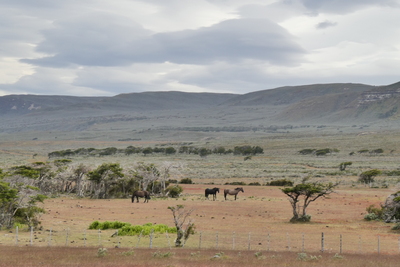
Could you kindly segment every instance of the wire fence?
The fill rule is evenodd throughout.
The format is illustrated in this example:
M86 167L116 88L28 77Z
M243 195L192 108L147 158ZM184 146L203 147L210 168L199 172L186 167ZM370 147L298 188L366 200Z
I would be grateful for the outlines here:
M321 233L308 234L300 233L295 234L291 233L286 234L269 232L230 233L226 232L206 232L198 231L187 240L184 244L184 248L202 249L241 250L272 251L280 252L284 251L301 252L349 253L360 254L368 253L387 254L400 254L400 237L395 234L387 234L371 236L331 234ZM46 230L48 231L20 231L17 226L15 230L6 232L0 236L0 245L31 246L62 246L85 247L97 247L142 248L171 248L175 246L176 233L150 233L150 235L124 236L118 235L118 230L92 230L72 231L68 229L60 231Z

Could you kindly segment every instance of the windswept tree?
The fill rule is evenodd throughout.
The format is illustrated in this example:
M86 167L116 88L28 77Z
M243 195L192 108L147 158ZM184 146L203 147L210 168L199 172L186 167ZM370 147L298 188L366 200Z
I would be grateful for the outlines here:
M39 194L39 189L35 187L21 183L15 183L11 184L3 180L7 178L0 168L0 230L2 227L11 228L15 222L25 224L31 227L36 227L40 224L39 218L40 214L44 213L44 209L37 206L37 202L42 202L46 197L43 195Z
M190 218L191 213L195 210L193 209L187 209L182 205L177 205L175 206L171 206L167 208L172 211L174 223L176 227L177 231L177 237L175 240L175 246L178 247L183 247L191 234L192 236L195 232L195 225L191 219Z
M99 166L94 170L87 173L88 179L93 182L94 186L93 190L92 197L97 198L103 198L105 199L110 197L109 192L112 186L116 184L118 180L124 178L123 170L119 163L104 163Z
M321 197L326 197L330 194L334 192L333 190L339 183L328 183L326 184L317 182L309 183L304 182L294 186L281 189L283 193L289 197L289 201L292 207L293 212L293 216L290 220L290 222L307 222L311 220L311 216L307 214L306 210L310 203L315 201Z
M152 164L148 164L141 162L139 162L135 168L135 171L134 176L138 179L139 179L141 186L140 190L145 190L147 191L150 184L153 184L152 188L153 186L154 188L154 183L159 180L160 176L160 172L156 166L155 164L151 163Z
M369 184L371 187L371 184L375 181L375 177L382 173L381 172L381 171L377 169L370 169L372 170L365 171L360 174L358 181L362 183Z
M345 171L346 167L352 165L352 162L344 162L340 163L339 167L340 171Z

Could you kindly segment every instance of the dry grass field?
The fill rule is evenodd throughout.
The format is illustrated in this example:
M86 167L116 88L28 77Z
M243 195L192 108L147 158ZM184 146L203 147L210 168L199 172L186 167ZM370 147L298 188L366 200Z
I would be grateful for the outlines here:
M33 232L33 239L28 231L19 230L17 242L15 229L11 232L2 231L0 239L2 259L0 266L132 266L136 260L139 266L224 266L245 264L245 266L287 266L312 264L327 266L396 266L394 261L399 260L399 234L390 231L391 225L380 222L368 222L363 220L366 207L373 204L379 205L392 190L388 189L358 189L340 188L328 199L322 199L310 205L309 212L312 216L312 222L305 224L292 224L288 222L291 217L291 208L284 194L276 187L254 186L244 186L244 193L239 193L236 202L231 195L226 202L220 193L216 201L206 200L203 194L207 184L184 185L184 196L178 199L151 199L149 203L131 203L130 199L95 200L66 197L46 200L44 206L47 211L42 218L43 230ZM112 236L115 230L100 231L87 229L92 221L119 221L139 225L147 223L173 225L172 214L168 206L179 205L195 209L191 216L196 226L196 233L191 236L183 249L173 248L173 235L155 234L150 245L150 236L136 237ZM97 251L98 247L107 248L108 254L100 258ZM321 240L322 233L324 233L324 250L322 253ZM233 186L220 186L225 189Z
M171 133L165 134L162 140L145 140L130 142L120 142L109 139L83 139L82 134L75 139L65 139L58 133L45 133L37 140L32 140L32 136L8 136L0 142L1 158L5 167L37 161L47 161L47 153L57 150L84 147L102 148L112 146L123 148L130 146L178 145L184 140L198 146L214 147L219 145L230 146L248 144L264 147L264 153L244 162L243 156L223 155L211 155L205 158L194 155L164 155L142 156L82 157L72 158L74 164L83 163L93 167L105 162L118 162L125 168L140 162L154 163L159 165L166 161L183 163L185 168L174 174L172 179L191 178L196 184L184 185L183 195L178 199L162 199L152 198L149 203L131 203L130 199L116 199L104 200L76 198L72 195L47 199L44 204L46 212L41 218L43 229L32 233L24 229L0 232L0 266L310 266L397 266L400 259L399 234L390 230L393 225L377 221L369 222L362 220L369 205L379 206L389 194L398 191L399 176L387 176L384 172L398 170L400 157L400 136L397 132L329 133L314 128L314 132L285 133L269 135L257 133L249 134L237 134L236 138L218 133L198 133L193 140L186 135L175 136ZM226 182L258 182L262 184L277 179L288 179L297 183L306 177L318 181L341 181L340 185L328 199L320 199L309 206L308 212L312 217L310 224L289 224L292 214L290 203L278 187L244 185L244 193L239 193L236 202L231 195L226 202L221 191L216 202L204 199L204 189L212 187L235 188ZM87 229L92 221L115 221L128 222L134 225L147 223L173 225L172 214L168 206L181 205L194 210L191 216L196 226L196 233L190 237L184 248L173 248L174 235L155 234L151 240L149 236L138 237L114 236L115 230L98 231ZM361 172L373 168L381 169L383 173L371 187L356 182ZM299 155L298 151L305 148L327 148L337 148L340 152L323 157ZM363 149L375 149L381 148L385 151L382 155L348 154ZM352 160L352 165L344 172L338 171L338 164ZM98 248L107 248L108 254L100 256L98 252ZM322 244L322 232L325 238Z

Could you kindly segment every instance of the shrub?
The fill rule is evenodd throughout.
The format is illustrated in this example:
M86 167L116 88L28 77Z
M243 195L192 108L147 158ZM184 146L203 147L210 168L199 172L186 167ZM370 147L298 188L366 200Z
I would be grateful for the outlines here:
M244 182L226 182L225 185L246 185L246 183Z
M396 231L400 230L400 223L396 223L391 229Z
M272 181L268 183L267 184L267 185L272 186L293 186L293 182L289 180L285 179L281 179L273 181Z
M380 218L374 213L369 213L364 216L364 220L371 221L375 220L379 220Z
M251 182L253 183L249 183L248 185L253 186L260 186L262 185L258 182Z
M172 185L168 187L167 187L166 191L168 192L169 196L173 197L171 198L176 198L180 196L180 195L183 191L183 188L181 186L177 185Z
M303 149L297 152L301 153L300 154L304 155L313 154L316 149Z
M358 181L366 184L374 182L374 177L382 173L381 172L381 171L377 169L371 169L373 170L366 171L360 174Z
M184 178L180 180L180 184L193 184L193 181L189 178Z

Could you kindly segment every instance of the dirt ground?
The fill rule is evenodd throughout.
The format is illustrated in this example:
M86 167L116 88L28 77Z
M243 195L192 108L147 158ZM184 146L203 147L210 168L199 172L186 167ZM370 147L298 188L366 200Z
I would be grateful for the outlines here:
M141 198L139 203L131 203L131 199L113 199L109 200L81 199L70 197L47 199L44 205L46 212L41 218L43 229L30 235L29 231L19 231L18 244L45 246L46 245L88 246L99 245L111 247L116 246L138 246L138 237L129 237L111 238L115 230L103 231L101 235L94 230L87 230L92 221L115 221L128 222L134 225L141 225L146 223L163 224L173 227L172 213L168 206L183 205L188 209L195 209L190 216L196 226L196 234L188 240L187 247L238 249L242 248L281 251L323 250L335 253L340 251L352 253L371 252L393 254L399 252L398 234L389 230L393 225L380 222L368 222L363 220L367 207L371 205L379 206L393 190L364 188L362 189L340 188L327 199L320 199L310 204L308 212L312 217L311 223L303 224L295 224L289 223L292 213L291 206L287 198L278 187L254 186L244 186L244 193L240 192L236 201L233 196L228 196L228 200L224 200L222 190L215 201L205 199L204 190L210 185L195 184L191 185L183 185L184 195L178 199L161 199L153 198L145 204ZM16 229L10 232L1 231L0 244L12 244L16 242ZM168 247L173 241L173 236L158 235L153 246ZM148 246L148 237L143 237L140 246ZM221 189L235 187L221 185Z

